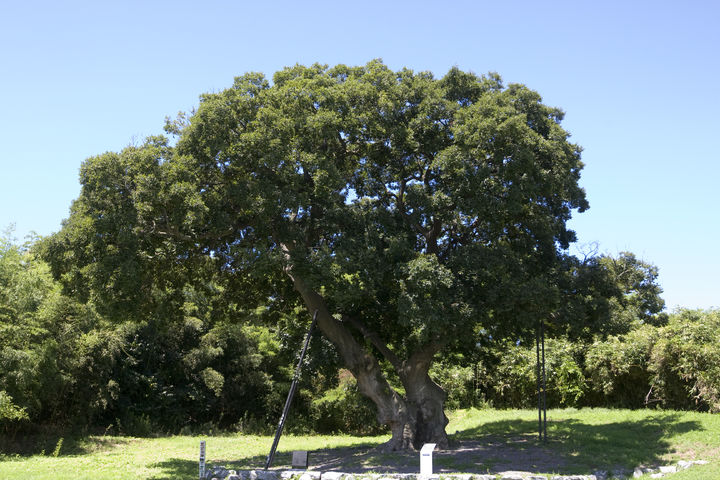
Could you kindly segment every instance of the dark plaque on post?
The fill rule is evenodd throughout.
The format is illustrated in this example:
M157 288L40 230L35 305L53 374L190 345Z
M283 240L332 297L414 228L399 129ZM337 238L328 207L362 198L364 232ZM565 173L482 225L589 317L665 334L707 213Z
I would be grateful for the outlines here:
M309 463L309 455L308 451L292 451L292 469L302 469L307 470Z

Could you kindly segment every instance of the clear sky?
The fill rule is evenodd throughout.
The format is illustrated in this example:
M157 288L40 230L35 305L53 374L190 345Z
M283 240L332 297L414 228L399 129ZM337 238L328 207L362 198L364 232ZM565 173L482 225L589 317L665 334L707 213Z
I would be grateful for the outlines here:
M627 250L658 266L667 307L720 308L719 200L720 162L720 4L713 1L462 1L239 1L18 1L0 0L0 230L14 222L19 239L32 230L44 236L58 230L79 190L78 170L83 159L107 151L116 151L149 135L161 134L165 118L197 106L199 94L230 87L233 77L252 70L271 74L294 63L361 64L378 57L395 70L406 67L443 76L452 65L479 73L498 72L506 82L521 82L542 94L545 103L567 111L563 125L584 149L583 183L592 208L571 221L582 244L597 242L601 253L615 254Z

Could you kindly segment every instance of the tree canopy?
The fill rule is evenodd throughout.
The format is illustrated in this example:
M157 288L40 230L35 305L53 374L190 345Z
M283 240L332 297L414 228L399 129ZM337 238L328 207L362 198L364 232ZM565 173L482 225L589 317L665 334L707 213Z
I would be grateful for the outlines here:
M45 256L67 290L94 301L102 313L117 319L163 309L157 298L181 298L183 284L210 280L222 286L225 309L252 309L271 321L293 314L299 306L318 313L318 327L336 349L345 367L356 377L360 391L376 403L379 421L390 426L393 436L387 448L413 448L430 441L446 447L444 393L427 375L436 353L471 348L482 337L520 334L558 309L563 293L556 280L563 265L563 252L576 237L566 225L572 213L589 207L580 185L580 149L560 125L563 111L544 105L539 94L520 84L504 85L498 74L480 76L453 68L439 80L428 72L393 71L378 60L359 67L296 66L277 72L271 80L254 73L238 77L230 89L202 96L197 111L167 123L166 130L177 137L176 145L162 137L149 138L145 144L87 159L81 170L82 191L61 231L43 245Z

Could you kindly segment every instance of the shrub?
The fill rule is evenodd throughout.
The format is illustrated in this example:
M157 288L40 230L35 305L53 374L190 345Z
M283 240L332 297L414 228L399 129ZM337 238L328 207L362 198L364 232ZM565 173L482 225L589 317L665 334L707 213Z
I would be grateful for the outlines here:
M19 422L30 419L24 408L19 407L13 403L12 397L2 390L0 390L0 430L4 433L9 433L13 427L17 425Z
M603 341L597 340L588 347L585 359L585 370L588 380L588 394L586 398L587 403L593 406L620 407L625 408L640 408L647 405L646 398L650 389L651 373L648 369L650 354L659 335L659 330L651 326L646 326L622 336L612 336Z
M649 367L653 374L653 393L663 407L678 409L696 409L720 412L720 340L720 311L682 310L671 316L669 323L662 331L661 337L653 348Z
M430 375L435 382L443 388L447 395L445 403L446 408L452 410L476 406L480 397L477 382L477 375L476 370L480 366L475 364L471 365L461 365L443 362L434 364L430 371Z
M383 433L385 429L377 424L376 409L370 400L360 394L355 379L349 371L343 369L338 373L339 381L338 386L325 392L321 397L311 402L310 413L315 430L320 433L334 433L339 432L357 435L369 435Z
M537 356L535 346L530 347L506 343L499 353L501 357L498 366L490 373L487 394L495 406L517 408L529 408L537 405ZM547 402L547 407L570 407L579 406L587 388L586 381L578 360L581 358L582 346L563 339L547 339L545 345Z

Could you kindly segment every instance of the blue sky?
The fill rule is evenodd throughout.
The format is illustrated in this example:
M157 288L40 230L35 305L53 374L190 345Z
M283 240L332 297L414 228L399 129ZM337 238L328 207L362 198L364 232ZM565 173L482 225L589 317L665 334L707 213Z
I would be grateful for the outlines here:
M410 1L320 2L164 1L84 2L0 1L0 229L14 222L18 238L33 230L43 236L58 230L79 190L78 170L85 157L116 150L162 131L165 117L196 107L199 94L230 87L233 77L249 71L272 72L294 63L361 64L380 57L393 69L429 70L441 77L452 65L478 73L497 72L508 82L523 83L539 92L546 103L566 110L564 126L584 149L582 182L592 207L571 221L582 244L597 242L601 253L615 254L627 250L658 266L668 307L710 308L720 306L720 257L716 240L720 235L718 184L720 177L720 91L720 8L716 2L610 1L600 2L476 1L438 2Z

